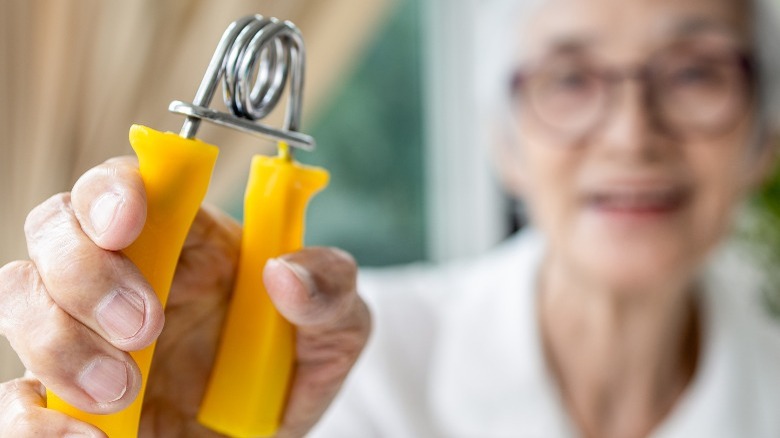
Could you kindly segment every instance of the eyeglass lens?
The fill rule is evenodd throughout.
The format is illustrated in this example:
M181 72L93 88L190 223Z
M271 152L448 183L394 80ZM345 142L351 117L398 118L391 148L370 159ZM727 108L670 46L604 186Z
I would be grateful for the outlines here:
M680 133L714 135L732 127L750 104L750 75L744 59L738 52L688 49L668 50L653 57L640 75L619 75L599 68L584 56L559 55L547 58L529 73L515 80L516 93L520 95L521 107L527 106L545 123L554 129L571 134L582 134L598 125L608 112L619 84L624 82L615 78L635 76L645 79L648 103L663 126Z

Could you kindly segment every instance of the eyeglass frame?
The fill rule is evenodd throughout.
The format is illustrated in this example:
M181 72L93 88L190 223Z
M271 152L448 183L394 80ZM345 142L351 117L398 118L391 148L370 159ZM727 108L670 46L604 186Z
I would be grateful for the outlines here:
M589 66L590 74L595 73L600 84L604 85L604 102L599 110L599 114L589 126L576 134L572 134L574 130L566 130L555 126L547 120L533 104L531 106L539 119L546 125L562 134L570 134L570 137L580 137L585 136L598 128L607 119L614 100L617 94L617 89L624 81L637 80L642 84L643 97L651 109L656 107L659 93L652 91L661 87L653 86L657 81L653 79L657 74L656 60L668 54L669 49L662 49L655 53L645 62L639 66L624 68L614 68L594 66ZM758 91L760 82L756 66L755 58L750 51L741 49L729 50L730 54L722 55L715 61L724 62L730 62L738 68L744 79L744 93L747 103L746 108L756 105L759 101ZM518 95L528 95L527 86L530 81L542 68L545 62L544 58L534 66L517 68L511 76L509 83L509 92L513 101L518 99ZM710 134L715 137L735 126L723 127L718 134ZM659 116L656 108L653 116L658 120ZM729 57L729 61L723 60Z

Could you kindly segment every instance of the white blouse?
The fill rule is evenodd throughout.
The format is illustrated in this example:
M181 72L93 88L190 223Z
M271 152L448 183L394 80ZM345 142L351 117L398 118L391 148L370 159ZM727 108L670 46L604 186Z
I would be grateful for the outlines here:
M545 248L539 233L526 230L479 259L436 267L421 266L361 272L359 289L372 311L374 327L369 343L341 392L310 436L333 438L537 437L548 438L577 436L544 361L535 310L535 277ZM739 268L739 259L722 251L705 274L703 348L695 378L678 406L651 436L658 438L725 437L780 438L780 326L761 311L756 278L749 269Z

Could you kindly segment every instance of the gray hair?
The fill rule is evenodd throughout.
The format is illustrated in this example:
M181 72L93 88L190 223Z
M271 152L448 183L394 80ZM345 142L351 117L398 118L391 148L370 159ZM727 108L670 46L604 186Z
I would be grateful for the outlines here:
M780 129L780 29L778 28L780 9L777 2L772 0L754 0L752 21L753 30L753 53L755 57L757 72L757 90L761 114L762 131L769 132Z
M511 97L509 93L509 85L515 61L521 47L516 28L524 24L533 12L545 0L480 0L482 13L478 18L476 26L476 58L477 64L475 74L478 112L483 121L495 126L496 121L505 126L502 120L511 116ZM753 30L752 45L755 72L757 102L759 113L757 132L760 138L769 133L774 134L780 127L780 30L778 26L780 14L780 6L775 0L752 0L752 13L751 25Z

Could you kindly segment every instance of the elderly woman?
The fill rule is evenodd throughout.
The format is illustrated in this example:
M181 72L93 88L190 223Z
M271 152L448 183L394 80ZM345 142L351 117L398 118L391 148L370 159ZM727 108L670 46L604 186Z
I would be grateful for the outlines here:
M755 304L756 283L719 265L716 248L729 232L736 207L768 167L774 130L768 60L761 36L766 29L764 4L739 0L550 0L534 2L505 1L491 22L494 31L509 30L498 47L483 47L482 52L495 54L493 68L502 74L489 80L503 100L498 165L507 188L525 201L534 226L480 259L435 269L412 268L363 275L358 286L373 312L374 334L340 394L326 411L368 336L367 307L355 292L355 269L349 256L332 249L308 249L269 263L264 272L268 289L280 311L298 327L298 366L281 435L298 436L312 429L316 437L549 437L566 436L617 437L780 437L780 332ZM53 197L31 213L26 228L31 259L7 265L0 273L0 326L30 371L29 377L4 384L0 398L1 436L60 436L73 431L99 436L96 429L43 407L42 384L77 406L95 412L112 412L127 406L138 393L138 371L126 352L148 345L162 332L163 314L149 287L131 264L116 251L134 241L144 217L144 193L133 159L114 159L85 174L70 193ZM193 418L210 364L236 258L239 227L219 212L205 208L199 215L184 250L146 400L142 436L206 436Z

